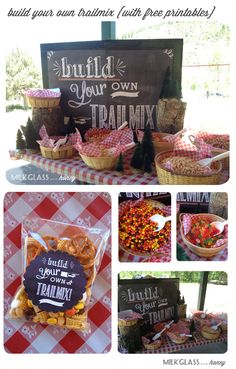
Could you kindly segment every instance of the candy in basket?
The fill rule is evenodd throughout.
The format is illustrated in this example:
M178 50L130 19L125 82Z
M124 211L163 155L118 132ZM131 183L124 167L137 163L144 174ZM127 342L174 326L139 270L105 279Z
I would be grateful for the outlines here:
M21 319L49 325L56 325L70 329L74 329L87 332L89 328L87 317L89 306L92 286L96 277L109 235L109 232L96 228L89 228L36 218L29 218L24 221L22 229L23 263L22 282L12 301L8 315L10 319Z

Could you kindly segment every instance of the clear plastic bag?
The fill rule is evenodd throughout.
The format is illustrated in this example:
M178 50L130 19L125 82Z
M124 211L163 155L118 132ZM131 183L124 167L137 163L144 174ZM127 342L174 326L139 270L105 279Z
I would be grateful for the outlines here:
M110 232L99 228L90 228L62 223L39 218L25 218L22 227L22 239L23 261L22 282L12 301L8 316L12 319L24 319L43 324L56 325L70 329L74 329L87 332L89 328L87 317L92 286L99 268L106 246Z

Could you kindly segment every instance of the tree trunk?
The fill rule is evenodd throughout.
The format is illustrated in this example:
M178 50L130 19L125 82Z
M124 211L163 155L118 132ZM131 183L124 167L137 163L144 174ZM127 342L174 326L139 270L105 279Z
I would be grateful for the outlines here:
M38 133L42 125L45 125L47 132L49 136L57 136L61 134L61 130L63 126L64 119L62 111L60 106L56 106L58 107L50 108L33 108L32 117L32 122L37 133Z

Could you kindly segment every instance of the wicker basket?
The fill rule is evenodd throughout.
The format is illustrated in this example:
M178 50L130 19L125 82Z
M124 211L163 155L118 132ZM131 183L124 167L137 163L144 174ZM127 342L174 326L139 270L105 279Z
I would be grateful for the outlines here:
M195 175L197 176L189 175L183 175L175 174L169 170L166 169L162 164L162 162L165 158L173 156L175 154L171 151L167 151L156 155L155 159L155 163L159 184L164 185L162 184L175 185L180 185L187 184L185 185L194 184L219 184L220 177L220 173L222 169L222 164L218 161L214 163L216 170L213 174L209 175L201 175L203 176ZM181 156L186 156L185 154Z
M120 249L129 254L134 256L138 256L148 258L150 258L150 252L148 253L137 252L133 251L121 243L123 242L119 242L119 245ZM151 199L145 199L145 203L146 202L151 205L152 205L152 207L160 209L164 208L166 206L162 203ZM158 252L158 255L162 255L161 252Z
M34 108L52 108L58 106L60 101L60 97L51 98L47 97L43 98L44 97L27 96L27 100L29 105Z
M219 338L221 334L222 330L219 328L218 327L216 331L213 330L209 331L205 329L209 329L209 327L203 325L200 332L201 332L201 335L205 338L209 340L215 340Z
M145 341L146 336L144 336L143 345L145 349L150 350L156 350L160 348L163 343L163 341L162 337L161 337L155 341L147 343Z
M201 257L210 258L216 255L221 251L227 246L227 241L222 245L218 247L214 248L206 248L200 247L195 245L189 241L188 241L183 232L182 225L182 218L184 214L183 213L179 215L180 223L180 231L182 239L185 244L192 252ZM226 221L224 219L214 214L204 213L195 214L197 215L203 216L202 217L211 215L210 216L212 217L212 222L214 221L218 221L222 222Z
M225 170L229 170L229 159L230 161L229 157L225 157L227 158L221 160L220 162L222 163L222 168ZM222 153L226 152L227 151L219 148L214 148L212 151L212 155L215 156L216 156Z
M51 148L40 146L41 153L43 157L50 159L56 160L60 159L71 158L75 153L75 149L71 146L60 147L57 151L53 151L53 148Z
M110 170L114 168L115 167L118 160L118 156L112 157L91 157L83 155L80 154L80 155L82 159L88 167L98 170Z
M165 142L159 141L156 139L155 138L155 133L153 133L153 141L155 152L155 154L157 154L161 152L168 151L172 151L174 147L174 143L169 142L167 141ZM158 133L158 135L161 139L162 138L168 135L168 136L172 136L171 134L165 133Z

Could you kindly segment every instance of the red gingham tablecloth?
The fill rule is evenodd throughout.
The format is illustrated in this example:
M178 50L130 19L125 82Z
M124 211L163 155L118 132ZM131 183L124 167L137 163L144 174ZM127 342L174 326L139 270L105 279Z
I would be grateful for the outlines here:
M13 296L21 281L22 265L21 234L21 223L24 216L29 215L69 223L105 229L110 229L111 223L111 202L109 193L73 193L53 192L49 193L37 192L27 193L6 193L4 202L4 316L7 312ZM105 251L98 274L92 289L92 303L88 315L91 331L88 335L56 326L48 326L26 322L4 319L4 344L6 352L15 353L100 353L109 352L111 345L111 247L109 238L108 246Z
M182 344L177 344L173 343L166 335L163 339L164 341L162 345L159 349L153 350L148 350L144 348L144 349L140 352L145 354L152 353L169 353L178 352L178 351L196 347L212 343L221 342L227 342L227 333L223 332L218 339L214 340L209 340L202 337L200 333L196 332L195 331L194 336L195 339L190 339L184 343Z
M165 247L162 247L156 256L151 257L146 257L134 255L127 252L120 247L119 250L119 261L122 262L170 262L171 260L171 243L167 243ZM135 201L129 200L122 202L119 206L119 212L120 214L127 208L134 203L138 203L136 202L141 201L143 200L142 199ZM171 215L171 206L165 206L166 213L166 217L167 216Z
M214 257L208 258L201 257L193 253L185 244L182 239L180 231L180 226L178 226L177 235L177 242L182 248L191 261L223 261L227 260L228 254L228 248L227 246L221 251L216 255Z
M133 173L129 165L131 158L132 154L130 150L124 154L124 169L125 167L124 175L118 175L116 171L108 170L100 171L89 168L83 161L80 157L74 157L70 159L53 160L45 158L38 154L24 154L22 159L28 161L32 164L36 166L49 172L54 173L61 175L75 178L82 182L85 182L91 184L104 185L122 185L157 185L158 183L155 169L153 167L153 174L146 176L142 173Z
M155 185L159 184L155 168L153 168L153 171L150 175L146 176L142 173L133 173L133 172L129 165L132 154L132 150L125 152L123 157L124 163L124 174L120 176L113 170L100 171L89 168L82 160L80 157L74 157L70 159L53 160L42 157L40 154L31 154L27 153L23 155L22 159L27 161L36 166L48 172L70 177L75 178L80 181L90 184L102 185ZM223 171L221 175L220 184L225 183L228 179L229 175L228 171Z

